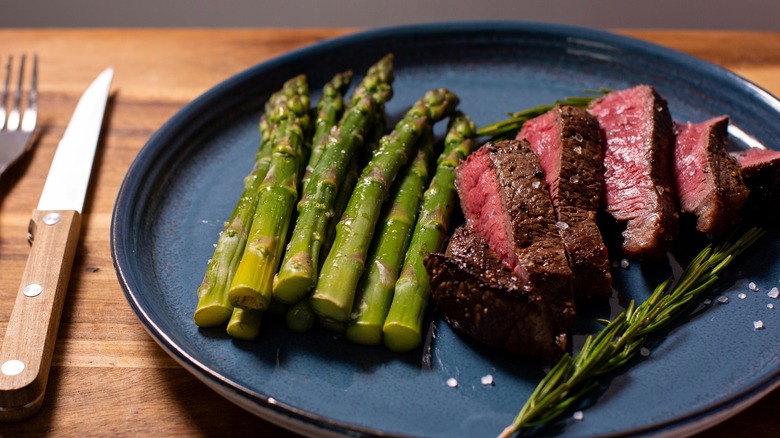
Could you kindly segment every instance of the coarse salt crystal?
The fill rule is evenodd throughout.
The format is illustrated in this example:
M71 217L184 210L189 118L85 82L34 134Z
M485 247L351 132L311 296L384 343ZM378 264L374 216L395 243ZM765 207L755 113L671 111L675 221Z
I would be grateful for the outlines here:
M759 320L758 321L754 321L753 324L755 330L759 330L764 329L764 325L763 321Z
M712 303L711 299L705 299L703 303L705 305L710 305Z
M771 298L776 299L780 296L780 290L778 290L778 287L774 287L768 292L768 296Z
M628 269L629 268L630 264L629 260L624 258L624 259L621 260L620 263L621 268L626 269Z
M584 415L583 411L577 411L573 413L573 418L578 421L580 421L584 419Z
M578 176L574 175L570 177L570 182L575 184L579 182Z
M750 282L748 285L748 288L752 291L758 291L759 289L755 282Z
M640 355L644 357L648 357L651 353L650 349L646 348L647 347L642 347L640 350Z
M531 184L534 189L536 189L540 187L541 183L540 181L536 180L537 181L533 181L532 184Z
M493 376L489 374L485 375L486 376L481 377L481 383L484 385L490 386L493 385L494 379L493 381Z
M556 226L560 229L564 230L569 228L569 226L566 222L558 221L557 223L556 221Z
M747 295L743 293L739 293L741 294L738 294L738 296L740 299L744 299L748 296Z
M774 304L772 303L768 303L767 306L768 309L774 309Z
M721 296L717 298L718 302L724 304L729 302L729 298L725 296ZM739 297L742 298L744 297Z
M447 386L451 387L449 388L454 388L458 386L458 383L456 379L454 378L448 378L446 382Z

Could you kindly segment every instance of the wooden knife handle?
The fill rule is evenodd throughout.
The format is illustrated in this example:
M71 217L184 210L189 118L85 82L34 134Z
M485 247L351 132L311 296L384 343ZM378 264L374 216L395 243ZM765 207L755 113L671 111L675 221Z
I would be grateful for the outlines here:
M81 216L77 211L43 211L35 210L30 221L30 235L32 245L17 297L10 317L0 352L0 420L19 420L30 416L37 412L42 404L69 279L79 237Z

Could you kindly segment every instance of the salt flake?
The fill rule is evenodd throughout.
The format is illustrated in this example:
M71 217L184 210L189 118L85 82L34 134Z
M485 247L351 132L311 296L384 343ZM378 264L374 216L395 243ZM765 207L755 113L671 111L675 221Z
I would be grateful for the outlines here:
M771 298L776 299L779 297L780 297L780 290L778 290L778 287L773 287L768 293L767 295Z
M493 376L489 374L485 375L486 376L481 377L481 383L484 385L488 386L492 386L494 381L493 378Z
M584 419L584 415L583 411L577 411L573 413L573 418L578 421L582 421Z
M744 299L748 296L747 295L743 293L739 293L741 294L738 294L738 296L740 299Z
M755 330L760 330L764 329L764 325L763 321L759 320L758 321L754 321L753 324Z
M750 282L748 285L748 288L752 291L758 291L759 289L759 287L754 282Z
M719 303L724 304L728 303L729 302L729 298L725 296L721 296L717 299ZM739 298L745 298L743 297L739 296L741 297Z
M446 382L447 386L451 387L449 388L454 388L458 386L458 383L456 379L454 378L448 378Z
M774 309L774 304L772 303L768 303L767 306L768 309Z
M620 267L624 269L628 269L630 265L630 264L629 260L624 258L620 262Z
M640 350L640 355L644 357L646 357L650 356L651 352L650 349L646 348L647 347L642 347Z

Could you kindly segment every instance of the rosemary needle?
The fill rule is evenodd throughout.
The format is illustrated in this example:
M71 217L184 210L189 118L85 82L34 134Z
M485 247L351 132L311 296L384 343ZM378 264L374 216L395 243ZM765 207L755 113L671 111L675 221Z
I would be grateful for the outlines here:
M720 273L739 255L759 239L766 232L760 228L751 228L741 235L733 237L716 246L709 244L694 258L676 281L672 277L658 285L648 299L637 307L632 299L626 310L606 325L598 335L588 337L579 353L574 358L567 353L542 380L526 402L512 424L501 433L500 437L508 437L514 433L553 421L597 385L596 378L624 366L640 349L649 335L656 333L668 325L684 312L688 305L717 280Z

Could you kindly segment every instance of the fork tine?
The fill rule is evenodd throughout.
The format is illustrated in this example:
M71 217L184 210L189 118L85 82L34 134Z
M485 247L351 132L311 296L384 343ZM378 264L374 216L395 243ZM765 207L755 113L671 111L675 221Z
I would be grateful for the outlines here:
M12 63L12 56L9 55L6 67L6 73L4 83L4 87L2 93L2 102L0 108L0 130L5 129L6 119L6 110L8 99L8 91L10 80L11 69Z
M32 72L30 85L30 89L28 93L28 102L25 110L21 128L25 132L31 132L35 129L37 121L38 101L38 92L37 88L38 76L38 62L37 53L33 53L33 57Z
M18 76L17 87L14 93L11 110L8 117L7 128L10 131L15 131L19 128L20 120L20 106L24 72L25 62L25 56L23 53L20 58L19 74Z

